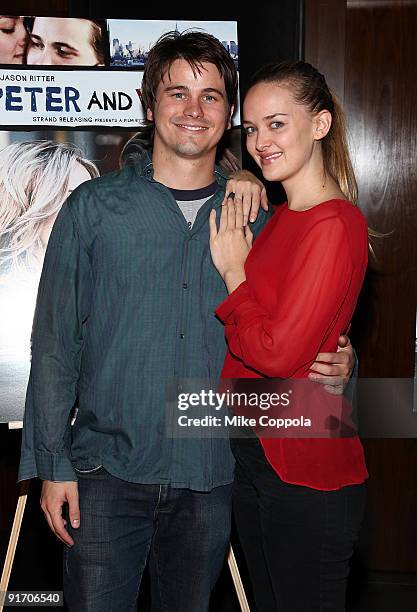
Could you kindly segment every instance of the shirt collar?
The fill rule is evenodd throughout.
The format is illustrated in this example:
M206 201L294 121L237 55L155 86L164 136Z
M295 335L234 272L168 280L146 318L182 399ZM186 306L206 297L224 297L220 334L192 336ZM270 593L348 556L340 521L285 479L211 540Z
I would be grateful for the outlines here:
M136 169L139 175L149 180L153 180L154 172L151 155L153 151L145 151L139 160L135 163ZM214 177L216 181L223 189L226 185L228 178L224 173L220 166L216 164L214 172Z

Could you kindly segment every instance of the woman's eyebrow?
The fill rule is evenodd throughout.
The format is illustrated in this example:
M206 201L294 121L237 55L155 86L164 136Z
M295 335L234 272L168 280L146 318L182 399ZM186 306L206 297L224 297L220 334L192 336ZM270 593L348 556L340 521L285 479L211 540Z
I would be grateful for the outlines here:
M270 115L268 115L263 118L264 120L268 120L272 119L277 116L290 116L286 113L282 113L278 112Z
M263 117L263 121L267 121L272 119L278 116L289 116L289 114L285 113L281 113L277 112L267 116ZM253 123L249 120L243 120L242 124L243 123L244 124Z

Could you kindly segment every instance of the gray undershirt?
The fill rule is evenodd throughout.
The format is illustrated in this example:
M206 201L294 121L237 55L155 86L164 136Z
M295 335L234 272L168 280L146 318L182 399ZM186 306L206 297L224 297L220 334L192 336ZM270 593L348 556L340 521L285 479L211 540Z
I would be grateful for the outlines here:
M186 220L188 225L189 229L191 229L195 221L197 214L199 210L211 196L201 199L188 201L184 201L176 200L178 205Z
M189 229L192 229L199 210L205 203L208 199L212 197L219 187L217 183L213 181L213 183L203 188L191 190L178 190L170 188L170 190L187 222Z

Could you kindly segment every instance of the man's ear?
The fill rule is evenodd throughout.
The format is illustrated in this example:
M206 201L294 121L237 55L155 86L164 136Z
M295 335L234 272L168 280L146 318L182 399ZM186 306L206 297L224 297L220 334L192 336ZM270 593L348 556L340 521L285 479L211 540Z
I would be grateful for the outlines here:
M316 114L313 120L313 136L314 140L320 140L326 136L330 129L332 122L332 117L331 113L327 110L323 110Z
M228 120L226 128L227 130L231 128L232 122L232 118L234 111L234 105L232 105L230 109Z
M153 112L148 108L146 112L146 116L147 120L153 122Z

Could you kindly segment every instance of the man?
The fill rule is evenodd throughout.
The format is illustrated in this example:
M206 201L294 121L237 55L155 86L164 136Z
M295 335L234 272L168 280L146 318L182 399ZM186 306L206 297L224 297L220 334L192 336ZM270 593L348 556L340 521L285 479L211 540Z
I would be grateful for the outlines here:
M217 143L229 126L238 85L234 64L220 43L209 34L173 32L163 36L150 52L141 87L148 120L154 123L152 158L88 183L74 192L59 214L50 239L42 274L32 337L32 368L28 389L20 479L37 476L44 480L41 504L50 527L67 546L64 555L64 589L70 610L118 612L133 610L145 562L149 558L154 609L187 612L201 612L208 609L209 596L220 571L229 539L233 461L227 439L183 439L165 435L166 385L183 378L218 379L225 352L223 330L213 311L226 295L225 285L210 262L208 217L212 208L220 212L226 179L214 167ZM77 401L78 412L74 425L70 426L72 408ZM260 214L255 231L265 225L267 214ZM68 503L67 521L61 515L64 503ZM336 366L335 374L350 368Z
M106 41L102 39L106 34L107 29L104 20L92 20L81 18L34 17L28 19L29 35L26 63L30 65L56 65L91 66L105 66L105 54Z

